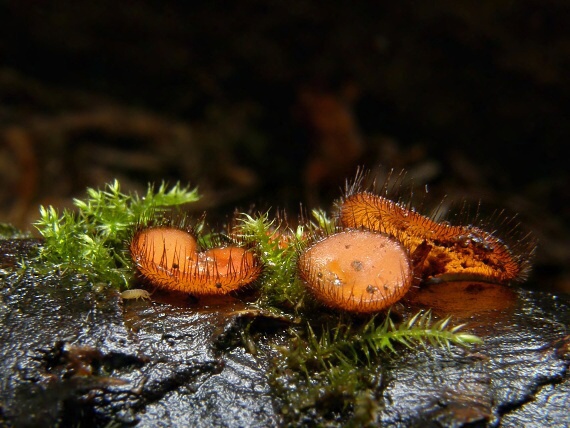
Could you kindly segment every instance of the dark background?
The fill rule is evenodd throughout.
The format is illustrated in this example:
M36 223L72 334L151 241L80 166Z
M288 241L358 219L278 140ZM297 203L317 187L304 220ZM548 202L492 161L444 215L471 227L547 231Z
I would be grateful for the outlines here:
M427 185L430 193L420 198L423 213L442 201L466 202L473 208L481 201L483 217L499 207L516 214L539 240L534 272L526 287L570 293L570 195L565 145L569 142L570 9L566 1L412 2L215 2L193 7L188 1L96 1L0 1L0 220L28 230L38 215L39 203L69 208L73 197L84 197L86 187L98 187L118 177L125 191L144 191L148 182L177 181L198 185L204 197L194 210L207 210L211 219L220 218L235 209L280 207L295 216L300 206L330 208L346 178L354 176L357 165L374 168L381 182L391 168L407 171L405 183L412 179L418 196Z

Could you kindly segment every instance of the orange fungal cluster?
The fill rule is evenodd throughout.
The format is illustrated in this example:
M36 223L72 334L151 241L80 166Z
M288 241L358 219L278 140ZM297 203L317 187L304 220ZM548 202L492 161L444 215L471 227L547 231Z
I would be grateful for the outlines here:
M389 199L359 188L362 177L357 176L357 180L337 204L338 214L334 231L317 230L312 237L296 238L290 230L274 229L264 232L283 252L298 248L297 239L308 242L304 248L297 250L297 272L307 290L321 303L331 308L360 313L378 312L389 307L404 297L412 287L432 282L474 281L478 283L501 284L524 278L529 268L528 258L515 254L505 243L492 234L474 226L454 226L447 223L439 223ZM201 251L193 234L179 228L168 226L152 226L138 229L130 243L131 255L141 275L157 287L197 295L219 295L229 293L255 281L260 275L262 267L257 255L262 253L235 245L213 248ZM470 292L488 288L471 288Z
M250 251L238 246L230 246L214 248L199 253L197 242L193 235L186 231L171 227L162 226L141 229L136 232L130 244L131 255L140 273L153 284L160 288L188 293L196 295L217 295L226 294L252 282L257 279L261 271L261 266L256 256Z

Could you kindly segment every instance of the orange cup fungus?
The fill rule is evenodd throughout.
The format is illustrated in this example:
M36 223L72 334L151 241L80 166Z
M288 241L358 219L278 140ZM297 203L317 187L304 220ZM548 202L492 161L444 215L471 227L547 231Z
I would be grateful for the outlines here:
M300 255L298 262L299 272L306 286L319 301L333 308L360 313L376 312L388 307L400 300L408 291L412 283L412 269L406 249L395 240L384 234L362 230L346 230L331 235L312 245Z
M196 295L215 295L226 294L254 281L259 275L261 271L261 266L255 254L244 248L237 246L229 246L210 249L202 252L198 252L198 244L193 235L186 231L171 227L162 226L139 229L135 234L130 245L131 256L142 276L158 287L163 289L188 293Z
M413 254L418 247L424 247L429 251L418 271L423 278L438 278L443 280L474 279L498 283L524 279L528 271L528 261L513 254L506 244L491 234L473 226L454 226L444 223L438 223L386 198L366 192L355 192L345 197L339 205L339 215L341 226L351 228L363 228L387 234L396 238Z

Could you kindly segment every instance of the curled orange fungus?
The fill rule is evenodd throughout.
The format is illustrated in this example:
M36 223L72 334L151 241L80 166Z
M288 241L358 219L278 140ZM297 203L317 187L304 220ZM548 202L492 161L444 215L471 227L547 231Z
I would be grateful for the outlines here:
M418 270L424 278L436 277L444 280L473 279L501 283L516 279L524 279L529 268L524 260L514 255L502 241L488 232L473 226L454 226L444 223L438 223L386 198L366 192L359 192L347 196L340 204L340 221L342 226L352 228L363 228L387 234L396 237L412 254L420 245L430 250L425 260Z
M384 234L361 230L347 230L329 236L313 245L300 255L298 263L300 274L306 286L319 301L328 306L352 312L365 313L379 311L388 307L402 298L410 288L412 281L412 271L407 251L395 240Z

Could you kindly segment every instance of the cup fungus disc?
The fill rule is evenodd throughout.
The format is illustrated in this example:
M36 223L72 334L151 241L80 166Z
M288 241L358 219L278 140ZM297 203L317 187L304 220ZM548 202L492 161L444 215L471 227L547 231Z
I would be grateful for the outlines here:
M193 263L197 256L197 241L191 234L183 230L169 227L152 227L150 228L142 229L136 233L131 242L130 247L131 255L137 266L143 275L151 278L155 276L160 272L167 272L171 273L176 270L184 270Z
M407 251L399 242L384 234L362 230L347 230L329 236L313 245L301 254L298 264L301 276L307 286L316 298L324 304L334 308L363 313L379 311L388 307L402 298L410 288L412 281L412 271Z

